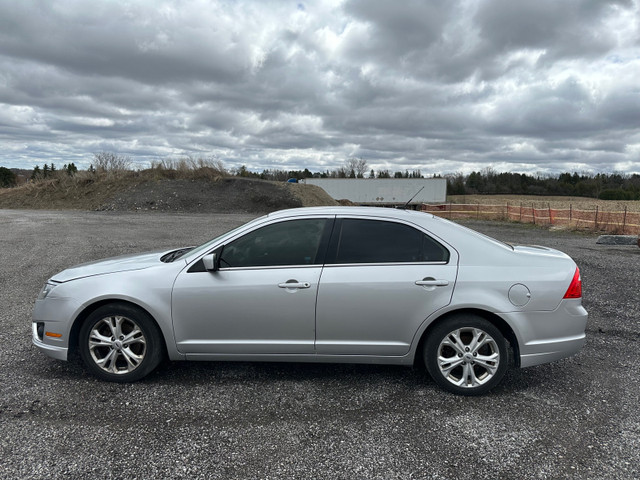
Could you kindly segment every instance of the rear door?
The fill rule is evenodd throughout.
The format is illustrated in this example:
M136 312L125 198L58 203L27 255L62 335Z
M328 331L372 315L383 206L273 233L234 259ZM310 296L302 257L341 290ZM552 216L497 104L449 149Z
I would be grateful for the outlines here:
M407 354L417 329L429 315L450 303L456 279L458 258L455 250L444 245L414 225L392 220L356 218L338 218L335 225L318 293L316 317L316 353L321 354L362 355L384 355L397 356Z

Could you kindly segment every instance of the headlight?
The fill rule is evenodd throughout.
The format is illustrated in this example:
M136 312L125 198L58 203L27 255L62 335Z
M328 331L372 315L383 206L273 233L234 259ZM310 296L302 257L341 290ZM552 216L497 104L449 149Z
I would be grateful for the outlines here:
M40 300L45 299L49 294L57 285L58 284L47 282L43 287L39 294L37 299Z

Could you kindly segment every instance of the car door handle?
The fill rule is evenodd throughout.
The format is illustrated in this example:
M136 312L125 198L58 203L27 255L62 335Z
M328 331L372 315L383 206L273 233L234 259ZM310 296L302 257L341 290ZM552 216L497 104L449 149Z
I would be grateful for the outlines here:
M450 283L449 282L448 280L442 279L424 278L426 279L416 281L415 284L421 286L446 286Z
M277 284L279 288L294 289L303 289L310 288L311 284L308 282L304 282L288 281L286 282Z

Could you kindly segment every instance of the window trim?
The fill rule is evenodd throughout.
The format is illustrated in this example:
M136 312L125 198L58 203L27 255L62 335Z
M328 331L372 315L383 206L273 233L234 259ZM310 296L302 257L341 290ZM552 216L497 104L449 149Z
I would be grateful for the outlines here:
M319 268L323 267L323 264L316 264L300 265L296 264L294 265L286 265L264 266L257 266L235 267L222 267L217 270L220 272L233 271L256 270L268 270L291 269Z
M368 266L366 267L377 266L393 266L424 265L447 265L451 262L437 261L428 261L424 262L381 262L377 263L373 262L365 263L327 263L323 266L328 267L361 267Z

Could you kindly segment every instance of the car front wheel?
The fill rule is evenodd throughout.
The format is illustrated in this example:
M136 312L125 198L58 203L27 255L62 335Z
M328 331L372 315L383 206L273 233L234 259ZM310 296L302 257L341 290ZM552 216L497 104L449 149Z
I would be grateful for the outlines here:
M491 323L483 318L473 315L459 315L450 318L435 327L425 343L423 353L425 364L430 375L441 387L451 392L462 395L481 395L493 388L501 381L507 369L509 361L508 353L509 349L508 344L501 332Z
M80 329L79 342L80 355L87 368L91 373L104 380L116 382L130 382L138 380L147 375L157 367L163 356L162 340L157 327L151 318L144 312L130 305L114 303L100 307L90 314Z

